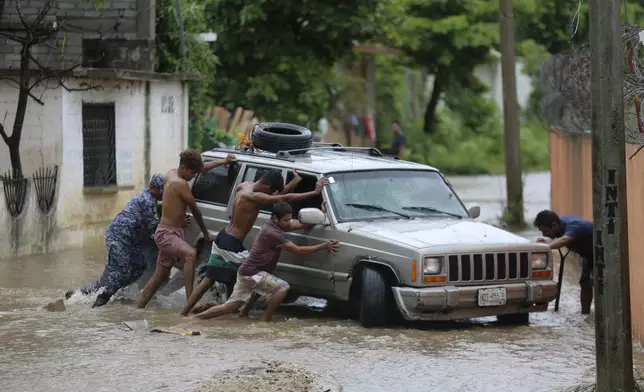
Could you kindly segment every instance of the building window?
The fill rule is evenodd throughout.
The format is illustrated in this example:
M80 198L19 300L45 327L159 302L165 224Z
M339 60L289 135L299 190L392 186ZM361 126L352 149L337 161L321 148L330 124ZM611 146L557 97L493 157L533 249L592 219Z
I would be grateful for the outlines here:
M198 201L208 203L226 206L227 205L239 172L240 165L237 163L230 165L221 165L199 175L195 181L192 190L194 198Z
M97 187L117 185L116 157L115 134L115 103L103 103L99 104L82 102L82 123L84 178L84 187Z

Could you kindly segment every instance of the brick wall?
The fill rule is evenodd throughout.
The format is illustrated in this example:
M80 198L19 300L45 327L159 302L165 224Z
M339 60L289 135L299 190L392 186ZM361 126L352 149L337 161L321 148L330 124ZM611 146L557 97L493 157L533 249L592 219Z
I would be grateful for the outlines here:
M45 19L48 22L57 22L61 29L50 41L47 45L38 45L31 51L42 65L56 69L72 67L82 61L82 40L90 38L117 38L154 40L154 0L98 0L98 8L95 0L55 0L55 4ZM22 5L23 14L27 23L33 22L40 11L49 0L6 0L0 23L0 29L6 33L8 29L23 28L15 5L17 1ZM5 38L0 37L0 69L19 69L21 45ZM37 64L32 64L32 68L37 68Z

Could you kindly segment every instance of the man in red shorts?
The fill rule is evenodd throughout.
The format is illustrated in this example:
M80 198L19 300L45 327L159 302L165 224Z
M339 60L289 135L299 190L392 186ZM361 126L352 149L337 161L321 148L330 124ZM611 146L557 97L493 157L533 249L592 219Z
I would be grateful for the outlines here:
M253 293L268 297L268 307L263 316L263 321L271 321L273 313L283 301L287 294L290 287L288 283L272 274L277 265L282 249L301 255L309 254L324 250L334 253L338 251L339 245L338 240L332 240L313 246L298 246L286 238L285 232L291 228L292 208L288 203L280 202L274 205L271 219L264 224L255 241L249 255L242 263L237 272L237 279L231 296L225 304L216 306L194 316L201 319L207 319L221 316L225 314L231 313L249 301Z
M219 165L230 163L235 159L234 155L229 155L225 160L213 162L204 165L200 153L194 150L184 150L180 155L179 168L170 170L165 176L162 205L162 215L155 233L154 239L159 249L156 271L143 290L139 303L137 308L144 308L159 288L168 278L172 268L178 259L185 258L184 272L184 282L187 299L191 295L193 290L196 256L196 250L184 240L185 211L186 205L190 208L194 218L202 231L207 244L212 241L211 235L205 225L203 218L190 189L188 182L198 173L205 169L207 170Z

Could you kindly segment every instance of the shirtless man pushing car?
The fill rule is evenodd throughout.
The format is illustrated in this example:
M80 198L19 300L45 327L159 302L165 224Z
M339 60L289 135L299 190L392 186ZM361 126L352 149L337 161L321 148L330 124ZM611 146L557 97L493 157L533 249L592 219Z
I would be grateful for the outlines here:
M244 251L243 241L252 228L260 211L260 205L273 205L280 202L289 202L307 199L319 195L325 185L329 183L328 179L323 178L318 181L314 191L303 193L288 193L297 186L301 178L296 172L296 177L285 187L281 171L272 168L262 176L259 181L242 183L237 187L232 215L228 226L219 233L215 240L215 245L222 249L238 253ZM185 316L189 313L208 288L217 280L222 268L209 265L205 276L189 299L181 314ZM290 231L308 228L312 226L297 222L289 225ZM242 312L242 316L247 314L258 296L254 296L248 303ZM211 253L211 259L218 256Z
M232 295L225 304L216 306L194 316L200 319L207 319L221 316L232 312L251 300L253 294L263 295L268 298L268 307L264 314L262 320L267 322L271 321L273 313L283 301L288 293L290 287L288 283L273 275L282 250L301 255L306 255L325 250L335 254L339 248L338 240L332 240L313 246L298 246L286 238L285 232L292 230L292 208L288 203L281 202L274 204L271 218L265 223L256 238L249 255L242 263L239 269L237 278Z
M166 175L163 188L162 215L155 233L154 239L159 249L155 273L143 289L139 303L137 308L144 308L159 288L168 278L172 268L180 257L185 259L184 274L184 282L187 299L191 296L193 290L196 255L195 249L184 240L185 213L186 205L189 207L208 244L213 240L205 225L203 218L190 189L188 182L193 179L196 174L220 165L227 164L235 160L234 155L229 154L225 160L210 162L204 165L200 153L194 150L184 150L180 155L179 168L170 170Z

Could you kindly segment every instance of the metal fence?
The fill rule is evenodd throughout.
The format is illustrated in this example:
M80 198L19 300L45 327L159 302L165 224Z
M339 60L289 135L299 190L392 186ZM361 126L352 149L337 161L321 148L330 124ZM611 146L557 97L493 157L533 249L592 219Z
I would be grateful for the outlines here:
M544 95L540 102L540 116L547 122L551 129L560 131L564 134L573 135L589 134L591 130L591 76L590 47L586 44L555 55L541 66L538 76L538 85L544 90ZM644 92L644 72L642 63L644 56L640 34L644 29L634 25L625 25L622 29L622 41L624 49L624 86L626 137L627 143L636 144L644 144L644 124L641 113L642 109L642 103L640 98Z
M5 204L11 217L18 217L23 211L26 205L29 183L27 178L21 175L15 175L15 173L8 172L0 176L0 182L2 182L4 193Z

